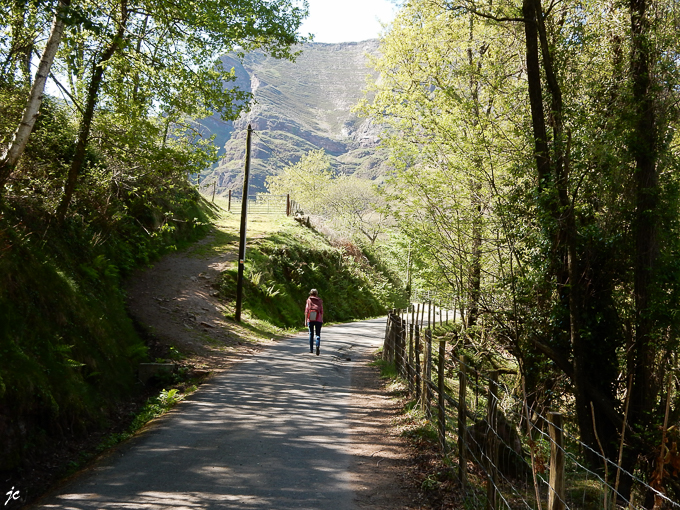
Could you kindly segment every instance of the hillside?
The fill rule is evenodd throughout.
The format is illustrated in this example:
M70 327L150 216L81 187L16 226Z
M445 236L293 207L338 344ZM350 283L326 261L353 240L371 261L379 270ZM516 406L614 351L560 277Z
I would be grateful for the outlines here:
M205 119L201 123L207 133L216 135L215 143L220 149L221 158L213 168L202 173L201 181L206 183L217 182L218 190L239 189L242 185L243 164L247 125L251 124L255 132L252 143L252 170L251 192L264 191L264 181L267 175L276 173L289 163L298 161L301 156L310 150L322 148L331 156L333 168L340 172L374 178L384 173L386 154L377 148L379 141L379 130L370 119L359 118L350 110L363 95L366 79L371 71L367 66L367 55L377 53L378 40L370 40L358 43L326 44L315 43L305 44L295 63L275 59L258 52L246 54L242 63L231 54L222 58L225 66L234 68L237 78L235 86L253 93L254 101L250 110L234 122L224 122L215 116Z

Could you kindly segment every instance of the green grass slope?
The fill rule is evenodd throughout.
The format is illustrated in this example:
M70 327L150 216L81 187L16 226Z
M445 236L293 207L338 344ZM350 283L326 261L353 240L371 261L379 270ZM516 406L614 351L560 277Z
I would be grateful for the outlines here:
M0 209L0 439L0 472L27 466L47 446L65 436L83 434L106 424L108 415L118 401L130 395L136 388L136 365L147 358L147 349L127 314L120 278L137 267L145 265L168 250L175 249L177 241L186 242L203 234L207 228L190 220L197 218L207 219L207 210L194 190L185 189L186 197L181 206L164 203L181 221L181 227L150 237L137 222L145 216L131 217L115 226L84 222L74 218L57 228L39 209L6 204ZM146 207L146 215L153 216L152 207Z
M303 326L305 301L311 288L316 288L324 301L324 322L339 322L381 315L389 308L403 303L405 294L399 281L387 271L370 262L361 249L349 243L331 245L326 237L314 230L289 219L285 219L271 232L249 241L245 266L244 309L254 318L268 322L280 328L298 328ZM237 269L232 269L223 273L220 294L228 301L233 302L235 296Z

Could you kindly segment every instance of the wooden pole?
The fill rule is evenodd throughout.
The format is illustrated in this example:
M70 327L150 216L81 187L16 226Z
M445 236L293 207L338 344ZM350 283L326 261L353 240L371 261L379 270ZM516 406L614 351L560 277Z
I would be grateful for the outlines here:
M440 442L443 455L446 455L447 451L446 436L446 413L444 393L445 391L445 363L446 341L442 340L439 344L438 375L438 406L439 428Z
M566 488L565 483L565 462L564 447L563 424L563 418L562 414L555 412L548 412L549 428L549 433L551 440L551 451L549 481L548 510L565 510L565 505Z
M383 359L389 362L390 352L391 333L393 326L393 317L391 313L389 313L388 318L388 322L383 353Z
M459 386L458 419L458 432L459 476L462 494L466 493L467 479L467 409L466 404L467 376L466 363L464 358L459 358L458 362L459 366Z
M425 405L425 411L428 420L432 421L431 403L432 393L430 387L432 379L432 334L431 329L429 328L425 330L426 352L424 363L423 392L422 392Z
M247 129L246 153L245 158L244 181L242 197L241 219L240 226L240 235L237 282L237 290L235 314L235 321L240 323L241 319L244 267L245 263L246 249L247 208L248 184L250 169L251 139L252 131L250 123Z
M411 322L409 325L409 340L408 355L407 376L409 388L409 394L413 394L414 390L414 383L415 371L413 370L414 350L414 324Z
M497 416L497 406L498 400L497 396L498 376L498 371L493 370L490 374L488 397L488 414L487 418L488 428L486 439L487 474L488 478L487 483L487 510L496 510L497 506L497 498L496 483L497 479L496 472L498 463Z
M216 181L214 181L213 184L212 202L213 203L215 202L216 186Z
M230 188L228 191L228 209L227 209L230 213L231 209L231 205L232 191Z
M397 358L398 345L400 333L400 318L398 314L398 309L393 310L395 316L392 341L392 361L395 365L396 370L398 375L399 371L399 366Z
M417 322L414 326L415 330L415 349L414 353L415 357L415 364L414 362L416 372L415 377L416 384L415 391L415 399L417 403L421 398L421 370L420 355L421 351L420 332L420 328Z

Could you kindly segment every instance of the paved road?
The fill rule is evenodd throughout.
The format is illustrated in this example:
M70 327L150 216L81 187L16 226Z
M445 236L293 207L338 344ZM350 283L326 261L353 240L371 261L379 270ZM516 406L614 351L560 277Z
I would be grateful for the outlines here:
M320 357L309 353L307 336L282 341L247 359L217 377L152 427L88 471L37 504L37 508L79 509L289 509L355 509L355 490L350 481L349 427L347 415L350 407L350 378L353 365L364 360L382 343L385 321L380 319L323 328Z

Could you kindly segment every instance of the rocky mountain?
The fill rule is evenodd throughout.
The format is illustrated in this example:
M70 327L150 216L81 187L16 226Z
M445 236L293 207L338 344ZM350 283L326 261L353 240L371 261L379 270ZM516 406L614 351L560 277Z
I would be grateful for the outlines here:
M202 183L216 182L220 193L232 188L239 195L242 187L247 125L251 124L254 131L251 149L251 169L250 194L265 190L264 183L266 176L280 172L285 166L296 162L308 151L322 148L330 155L334 169L339 172L374 178L384 174L387 156L384 150L378 149L380 129L370 119L360 118L350 111L363 96L367 76L372 72L368 65L367 55L377 53L378 40L370 40L365 42L333 44L312 43L304 45L296 62L278 60L259 52L248 53L241 61L234 55L224 55L223 61L227 68L234 67L237 77L236 86L253 94L254 98L250 110L233 122L225 122L214 116L200 121L206 131L216 135L215 143L221 148L219 163L199 176Z

